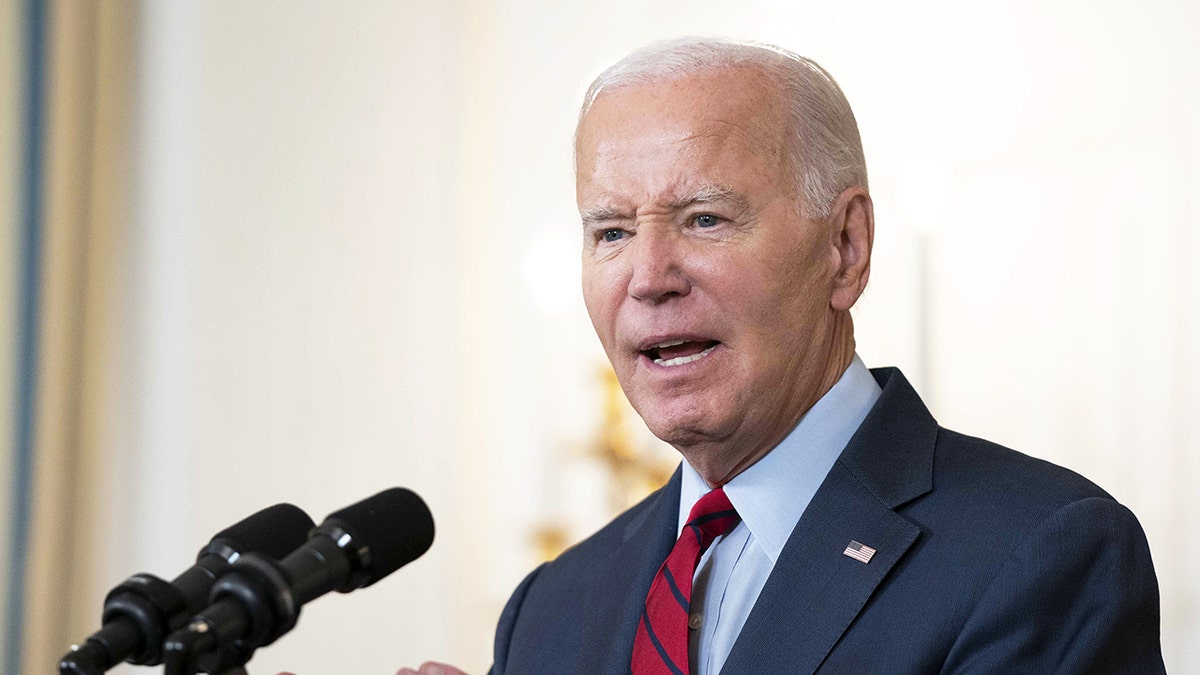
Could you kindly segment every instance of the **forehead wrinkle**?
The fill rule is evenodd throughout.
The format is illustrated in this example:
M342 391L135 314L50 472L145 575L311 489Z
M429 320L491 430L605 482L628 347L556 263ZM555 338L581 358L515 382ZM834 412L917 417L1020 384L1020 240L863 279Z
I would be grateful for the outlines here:
M758 111L748 119L731 120L718 117L707 117L701 123L701 129L680 138L678 142L684 142L703 139L718 139L723 146L740 137L747 146L768 153L769 156L776 157L782 154L784 142L783 135L784 131L780 124L774 120L762 119L764 112Z
M726 184L712 184L702 186L688 192L677 195L669 203L671 208L677 210L696 204L716 203L718 202L731 204L744 209L748 206L748 200L730 186Z
M749 199L706 169L715 155L765 159L766 182L776 183L782 140L770 132L774 125L759 112L744 119L730 119L715 115L706 115L694 124L676 124L674 120L659 120L651 130L626 120L597 126L596 119L577 138L578 150L577 178L606 189L589 199L593 205L579 209L585 227L607 222L633 220L645 213L678 211L690 205L708 203L727 203L744 212L751 207ZM644 174L642 168L659 169L663 156L673 156L675 160L668 176L656 170ZM633 130L638 141L632 143L620 133Z

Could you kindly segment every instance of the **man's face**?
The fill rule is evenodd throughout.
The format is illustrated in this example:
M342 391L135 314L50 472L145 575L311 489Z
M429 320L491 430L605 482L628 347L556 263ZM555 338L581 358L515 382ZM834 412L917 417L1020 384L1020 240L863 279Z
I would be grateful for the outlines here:
M589 315L627 396L654 434L677 447L710 483L723 483L774 447L820 395L832 338L831 289L839 258L827 221L802 219L796 183L785 159L783 114L765 76L753 68L741 67L603 92L581 124L577 140L577 199L584 223L583 288Z

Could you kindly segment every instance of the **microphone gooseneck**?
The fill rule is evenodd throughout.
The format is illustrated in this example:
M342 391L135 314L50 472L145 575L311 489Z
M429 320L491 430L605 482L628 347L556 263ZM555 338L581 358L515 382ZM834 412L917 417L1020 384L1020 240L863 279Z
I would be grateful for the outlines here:
M162 661L161 646L166 636L183 625L190 616L207 605L214 582L245 554L259 554L275 557L283 557L304 543L314 526L312 518L292 504L278 504L262 510L219 532L199 551L196 564L169 583L151 574L136 574L113 589L106 597L102 617L103 627L81 644L73 647L60 661L59 672L63 675L95 675L104 672L124 660L141 665L156 665Z
M163 644L165 675L192 674L201 658L211 659L204 665L209 673L245 663L256 648L270 644L296 625L302 605L334 590L345 593L369 586L425 553L431 545L435 534L432 516L421 498L409 490L394 487L334 513L313 531L307 542L281 560L254 554L242 556L212 587L209 606L195 615L187 626L172 633Z

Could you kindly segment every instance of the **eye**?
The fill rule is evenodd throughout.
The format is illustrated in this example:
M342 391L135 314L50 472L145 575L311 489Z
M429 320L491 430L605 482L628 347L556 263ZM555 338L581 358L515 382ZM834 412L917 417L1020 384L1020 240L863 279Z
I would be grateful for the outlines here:
M699 214L693 218L693 222L700 228L709 228L714 227L720 223L722 219L717 216L710 214Z
M603 242L610 243L615 242L625 237L625 231L617 228L610 228L601 231L600 238Z

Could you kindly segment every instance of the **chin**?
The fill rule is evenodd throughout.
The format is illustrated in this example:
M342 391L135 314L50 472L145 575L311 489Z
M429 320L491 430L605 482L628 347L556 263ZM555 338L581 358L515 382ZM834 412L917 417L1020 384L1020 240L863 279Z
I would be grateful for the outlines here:
M719 439L722 435L715 424L716 417L704 407L692 406L674 406L669 403L665 404L660 403L654 406L654 415L643 414L642 409L635 407L651 432L658 438L678 449Z

